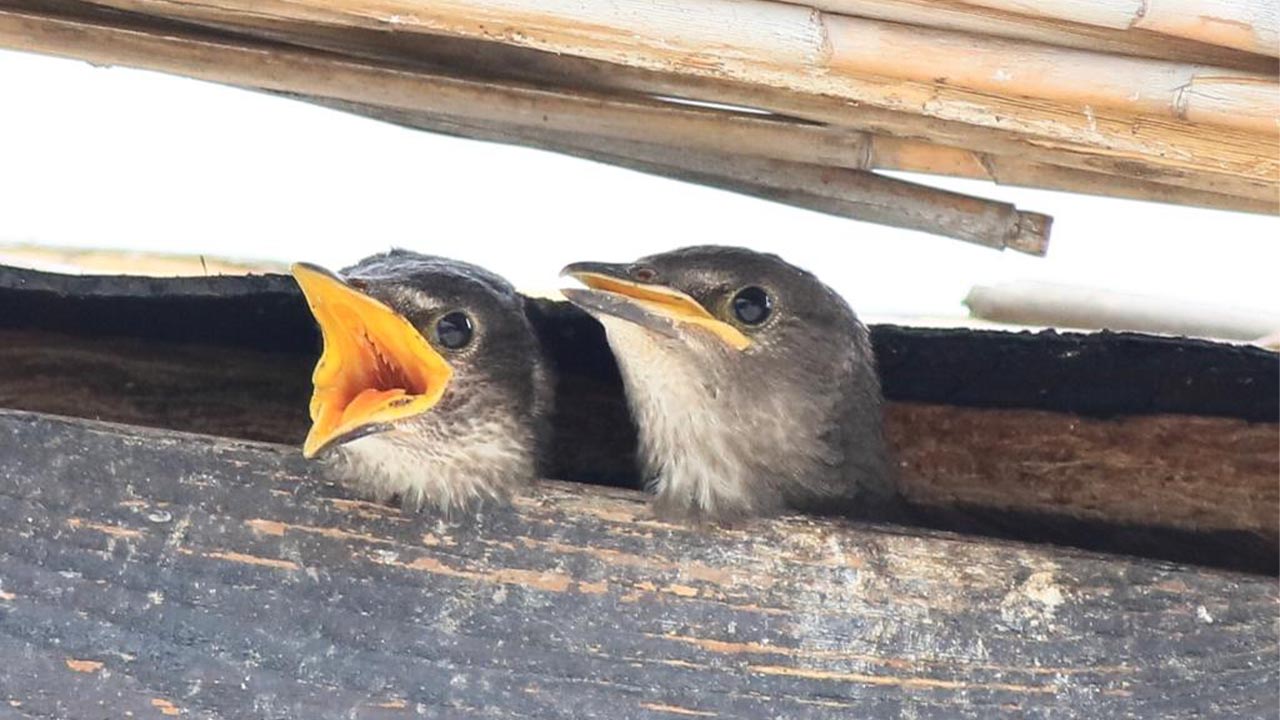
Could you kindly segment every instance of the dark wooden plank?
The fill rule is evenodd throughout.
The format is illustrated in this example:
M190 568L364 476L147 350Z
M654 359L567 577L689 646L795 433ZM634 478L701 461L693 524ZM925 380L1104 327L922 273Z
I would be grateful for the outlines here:
M316 477L292 448L0 411L0 691L15 711L31 717L153 715L177 710L191 717L572 717L625 718L718 717L860 718L1274 717L1276 589L1274 579L918 532L792 517L731 529L691 529L657 522L633 492L547 482L514 506L456 526L352 500Z
M1280 355L1257 347L1127 333L1032 333L912 328L884 325L871 328L887 399L977 407L1018 407L1100 417L1170 413L1223 416L1263 422L1280 422ZM293 280L283 276L179 278L146 278L123 276L70 276L0 266L0 327L243 346L262 350L317 354L319 339ZM565 303L532 300L530 310L557 363L607 380L617 372L590 319Z
M887 434L900 464L902 489L917 511L912 521L923 526L1273 574L1280 568L1280 518L1275 513L1280 456L1280 432L1274 422L1248 422L1278 377L1276 355L1259 349L1139 336L985 333L880 327L874 330L888 389ZM294 444L305 434L309 376L319 340L291 280L283 276L208 278L76 277L0 268L0 406ZM532 301L529 309L559 372L551 477L635 488L634 435L615 365L598 325L562 303ZM1150 412L1180 402L1187 403L1215 387L1229 400L1192 415ZM1085 409L1104 409L1090 397L1133 411L1109 418L1052 411L1078 395ZM1148 396L1153 383L1176 392ZM934 398L940 402L902 402L902 398ZM1107 388L1126 387L1108 402ZM1135 381L1131 363L1146 373Z

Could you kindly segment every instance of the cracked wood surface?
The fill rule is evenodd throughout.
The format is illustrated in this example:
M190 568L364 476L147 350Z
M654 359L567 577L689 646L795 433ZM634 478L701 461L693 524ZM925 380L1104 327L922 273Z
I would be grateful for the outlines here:
M490 510L474 523L453 525L350 499L315 476L294 449L4 411L0 413L0 655L0 692L14 716L257 717L764 717L962 718L1013 717L1256 717L1274 710L1276 589L1274 579L969 539L951 535L789 517L730 529L691 529L652 520L637 493L547 482L506 510Z

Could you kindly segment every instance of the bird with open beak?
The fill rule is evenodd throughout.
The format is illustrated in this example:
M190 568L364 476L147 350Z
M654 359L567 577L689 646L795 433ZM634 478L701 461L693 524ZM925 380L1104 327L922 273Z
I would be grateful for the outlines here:
M525 314L524 301L505 280L481 268L454 260L396 250L367 258L336 275L310 264L296 264L292 271L323 334L323 351L314 372L310 413L313 424L303 446L304 457L323 460L341 482L361 494L381 502L399 498L403 507L416 510L425 506L449 514L472 508L485 501L501 499L536 476L551 403L551 387L538 340Z
M601 321L622 373L628 401L638 428L643 469L660 515L696 520L724 521L791 508L833 513L874 513L877 507L896 507L896 493L889 473L881 426L881 394L868 331L843 299L814 276L773 256L735 247L700 246L654 255L629 264L575 263L561 271L588 288L563 290L565 297Z

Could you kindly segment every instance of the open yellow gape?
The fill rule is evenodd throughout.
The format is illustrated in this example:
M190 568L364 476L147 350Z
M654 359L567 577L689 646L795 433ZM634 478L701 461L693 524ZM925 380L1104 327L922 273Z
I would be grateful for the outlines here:
M319 267L298 262L291 269L322 332L324 349L314 371L310 416L313 424L304 443L303 455L312 458L329 445L361 429L410 417L431 409L440 399L452 375L452 368L407 319L382 302L363 293Z

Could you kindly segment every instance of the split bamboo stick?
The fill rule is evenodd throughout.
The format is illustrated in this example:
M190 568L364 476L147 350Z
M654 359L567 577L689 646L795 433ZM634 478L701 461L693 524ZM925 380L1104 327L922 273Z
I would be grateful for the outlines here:
M1017 3L1018 9L1002 8L961 0L784 0L837 14L961 32L1113 54L1160 59L1179 63L1202 64L1259 72L1276 72L1275 57L1126 26L1096 25L1080 19L1044 15L1037 11L1055 4L1034 2ZM1088 3L1058 3L1059 7L1066 5L1083 5Z
M1100 0L960 0L965 4L1116 29L1138 28L1165 35L1272 56L1280 56L1280 7L1267 0Z
M826 67L838 73L959 86L981 92L1041 99L1065 106L1079 106L1086 116L1106 107L1130 115L1162 116L1263 133L1280 132L1280 84L1273 75L1234 72L1200 65L1186 65L951 32L914 27L829 14L826 19L826 36L831 48Z
M1052 218L1042 214L1019 210L1010 204L963 195L861 171L683 149L580 134L571 135L544 128L521 127L499 122L469 123L418 112L321 99L303 98L325 106L414 128L480 140L523 145L737 192L828 214L938 234L994 248L1041 255L1046 252Z
M277 29L284 23L354 27L410 33L438 34L499 42L683 76L735 81L756 86L839 98L871 107L1022 134L1043 144L1068 143L1090 147L1095 155L1135 157L1162 169L1179 168L1195 172L1218 172L1269 187L1279 175L1271 137L1255 133L1232 133L1229 128L1211 132L1173 118L1140 117L1039 98L1000 97L986 91L911 80L889 80L833 71L829 57L839 64L839 52L832 52L830 17L804 8L763 1L704 0L696 4L664 0L582 4L571 0L456 0L423 6L411 0L349 0L338 6L313 0L221 0L201 4L156 0L104 0L103 4L175 19L244 27L266 24ZM841 47L848 53L848 32Z

